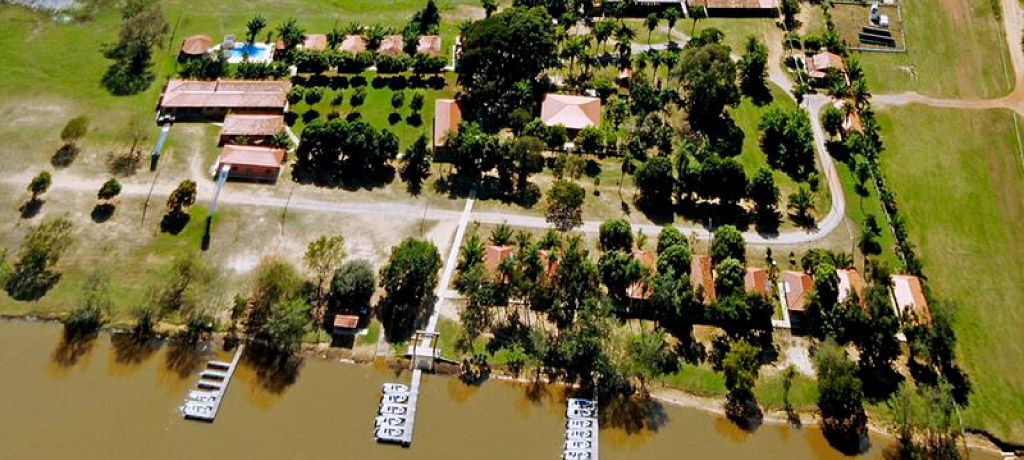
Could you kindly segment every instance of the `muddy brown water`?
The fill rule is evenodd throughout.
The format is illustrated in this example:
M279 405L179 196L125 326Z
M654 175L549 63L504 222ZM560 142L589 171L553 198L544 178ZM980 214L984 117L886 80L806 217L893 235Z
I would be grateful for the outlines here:
M152 459L265 459L345 458L350 459L558 459L563 436L564 396L558 387L533 387L491 380L480 386L466 386L455 378L427 375L422 386L413 445L409 448L376 444L371 435L381 382L409 380L388 370L308 358L292 373L270 375L247 365L239 367L214 424L183 420L177 409L198 377L190 362L166 344L143 347L125 346L109 334L102 334L87 347L64 346L58 325L15 321L0 321L0 458L93 459L143 458ZM661 406L645 413L646 427L601 427L601 455L602 459L729 458L790 459L844 457L829 446L817 429L767 424L748 434L719 416L691 409ZM882 447L893 441L876 438L864 458L882 458Z

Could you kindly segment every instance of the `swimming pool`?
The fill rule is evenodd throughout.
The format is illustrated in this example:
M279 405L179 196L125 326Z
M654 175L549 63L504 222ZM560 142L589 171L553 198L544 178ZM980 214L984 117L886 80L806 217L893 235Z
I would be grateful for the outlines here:
M272 59L272 53L273 49L270 45L263 43L257 43L253 44L247 43L236 43L233 48L228 51L228 62L234 64L241 63L247 57L249 62L270 62Z

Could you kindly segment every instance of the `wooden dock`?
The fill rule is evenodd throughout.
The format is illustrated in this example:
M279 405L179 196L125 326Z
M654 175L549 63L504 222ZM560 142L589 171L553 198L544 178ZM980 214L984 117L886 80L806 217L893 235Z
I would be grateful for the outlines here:
M218 412L221 403L244 350L244 344L240 344L237 349L231 362L227 362L212 360L208 362L206 368L201 372L199 381L197 383L197 388L202 391L192 390L181 409L185 419L209 422L213 422Z

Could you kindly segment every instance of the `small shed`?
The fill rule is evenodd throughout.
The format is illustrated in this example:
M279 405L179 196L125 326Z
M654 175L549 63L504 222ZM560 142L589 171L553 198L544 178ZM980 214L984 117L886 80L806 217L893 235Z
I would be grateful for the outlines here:
M494 277L498 276L500 265L507 259L513 255L514 251L514 247L505 245L506 246L502 246L489 245L485 247L484 262L484 268L488 275Z
M813 289L813 281L809 274L798 271L782 271L781 276L783 286L782 293L783 298L781 300L787 309L794 329L799 329L806 312L809 294Z
M836 271L839 283L838 286L838 294L837 298L838 302L844 302L851 294L855 294L859 300L859 302L862 307L865 305L864 292L864 285L863 280L858 271L851 269L839 269Z
M346 35L340 46L340 51L356 54L366 51L366 43L362 36L358 35Z
M749 294L755 294L767 297L771 297L773 291L767 270L757 267L747 267L744 280L745 292Z
M358 331L358 326L360 318L358 315L352 315L338 314L334 316L333 325L333 334L355 335Z
M806 63L807 72L809 77L815 79L821 79L826 77L828 70L834 68L842 72L846 71L845 65L841 56L830 52L822 52L807 58Z
M400 35L391 35L384 38L380 43L379 52L386 55L397 56L403 53L403 37Z
M546 126L562 125L571 130L580 130L587 127L600 125L601 109L601 100L596 97L559 94L547 94L542 104L541 111L541 120Z
M710 256L706 255L694 255L691 260L691 282L695 290L702 292L705 305L715 301L716 296L712 263Z
M304 36L302 44L302 48L306 50L312 50L317 51L326 49L328 44L327 36L324 34L309 34Z
M418 37L418 43L416 49L416 53L429 55L432 56L436 56L440 54L441 48L441 37L436 35L428 35Z
M450 132L457 132L458 126L462 119L461 111L458 102L453 99L436 99L435 104L433 134L433 144L435 148L443 145L446 137Z
M211 37L204 35L192 35L184 38L180 52L180 58L196 58L200 57L209 51L213 45L213 41Z
M231 166L229 178L267 182L275 182L280 172L285 153L284 149L262 146L248 146L228 144L224 146L217 163L217 171L224 166Z

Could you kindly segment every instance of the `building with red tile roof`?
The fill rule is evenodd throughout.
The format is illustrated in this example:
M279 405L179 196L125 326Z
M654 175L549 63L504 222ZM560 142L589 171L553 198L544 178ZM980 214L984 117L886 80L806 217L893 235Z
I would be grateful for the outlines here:
M808 297L813 288L813 281L810 275L799 271L784 271L780 274L783 285L784 304L791 314L796 313L803 314L806 310Z
M771 282L769 278L767 270L757 267L747 267L744 279L744 284L745 292L749 294L756 294L772 298L774 289L772 289Z
M927 324L931 324L931 316L921 282L918 277L910 275L895 275L891 277L891 284L892 300L897 316L903 318L908 317L912 318L912 321Z
M837 300L841 302L845 301L850 295L855 294L863 308L865 303L864 294L864 283L862 278L856 270L850 269L836 269L838 280L838 295Z
M403 51L403 37L400 35L391 35L384 38L381 42L379 48L379 53L395 56L400 55Z
M184 38L180 52L180 56L188 58L199 57L208 52L214 43L211 37L204 35L192 35Z
M705 304L709 304L715 301L716 297L713 271L711 258L707 255L694 255L691 260L691 282L695 290L702 293Z
M229 177L239 179L269 182L275 182L280 173L285 154L284 149L261 146L246 146L229 144L224 146L221 154L217 161L216 169L220 171L224 166L230 166Z
M228 114L225 119L220 135L219 146L227 144L252 145L267 144L277 135L283 132L284 122L282 115L240 114Z
M291 82L285 81L223 80L209 81L183 80L177 79L168 81L157 105L162 112L172 114L178 117L223 118L229 113L247 113L282 114L287 106L286 94L291 87Z
M328 45L327 34L309 34L304 36L302 44L302 48L306 50L325 50Z
M435 104L433 134L433 144L435 148L443 145L448 134L453 132L457 132L458 126L462 119L460 107L457 101L453 99L436 99Z
M485 247L484 256L484 268L487 273L493 277L498 276L500 267L503 262L514 254L514 246L501 246L489 245Z
M436 56L440 54L441 50L441 37L437 35L425 35L418 38L416 53L425 54L432 56Z
M601 104L600 99L595 97L558 94L547 94L542 104L541 111L541 120L546 126L562 125L571 130L580 130L586 127L600 125L601 111Z
M835 68L842 72L846 70L845 65L842 59L839 55L829 52L821 52L805 59L806 67L808 76L814 79L820 79L825 78L829 69Z
M366 51L366 43L363 37L359 35L346 35L340 46L340 51L356 54Z

